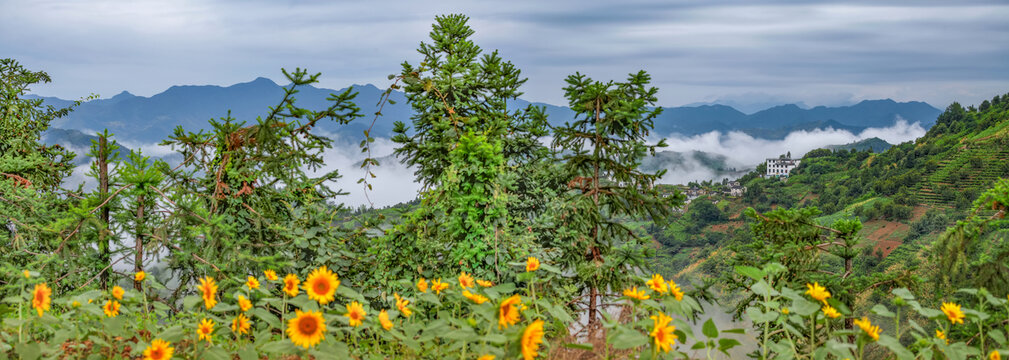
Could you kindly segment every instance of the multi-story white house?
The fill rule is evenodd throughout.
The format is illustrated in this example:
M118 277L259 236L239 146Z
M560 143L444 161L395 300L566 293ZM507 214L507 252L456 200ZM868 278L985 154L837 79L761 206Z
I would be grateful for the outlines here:
M765 177L789 177L790 171L799 165L800 161L799 159L783 158L767 158Z

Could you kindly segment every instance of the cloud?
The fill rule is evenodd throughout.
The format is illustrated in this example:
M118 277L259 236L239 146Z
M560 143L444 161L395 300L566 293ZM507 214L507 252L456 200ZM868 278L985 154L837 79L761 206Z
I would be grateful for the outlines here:
M392 154L397 144L386 138L376 138L372 146L372 158L379 159L380 165L371 169L376 178L369 178L368 182L372 185L372 190L366 190L363 184L357 184L358 179L365 177L365 169L361 168L360 164L366 156L358 146L355 139L342 137L338 134L326 134L334 140L334 146L325 151L324 157L326 164L318 173L338 170L342 177L336 184L329 185L336 189L341 189L349 194L334 200L351 207L356 207L362 205L380 208L415 199L422 186L415 181L415 170L395 160Z
M35 1L7 1L0 3L0 39L5 55L19 59L31 68L49 71L55 82L32 90L65 98L77 98L93 92L109 95L125 90L147 96L177 84L233 84L261 76L279 77L279 68L299 66L322 72L321 87L340 88L352 83L384 83L385 75L397 72L401 61L418 62L417 44L426 40L434 15L450 13L469 14L477 43L485 50L501 49L501 56L514 62L530 80L524 87L527 100L564 104L562 89L564 76L579 71L599 79L622 79L629 71L648 70L659 88L660 105L671 106L709 100L720 95L752 92L776 94L814 106L823 105L807 93L852 93L852 101L880 98L927 101L940 108L953 101L975 103L1006 91L1009 80L1009 47L992 45L1009 42L1009 5L1003 1L925 2L879 1L717 1L695 2L635 1L621 3L565 0L548 2L516 1L506 5L458 0L435 3L395 0L378 5L370 2L189 0L92 1L82 2L43 0Z
M794 131L781 140L758 139L741 132L731 132L727 133L713 132L688 137L672 134L667 139L668 146L666 150L682 152L696 150L725 156L735 162L749 166L754 166L770 158L791 152L793 157L800 157L808 151L826 146L847 144L874 137L878 137L892 144L913 140L924 135L926 131L919 123L908 124L905 120L899 119L893 126L885 128L869 128L857 134L844 130L831 129L808 131Z
M726 161L727 166L735 169L737 171L718 171L708 167L696 158L692 152L684 155L684 161L676 166L666 168L667 172L663 176L658 182L664 184L686 184L693 181L704 181L708 180L717 181L726 178L732 179L737 178L745 174L748 170L752 170L754 166L743 165L742 163L732 159Z

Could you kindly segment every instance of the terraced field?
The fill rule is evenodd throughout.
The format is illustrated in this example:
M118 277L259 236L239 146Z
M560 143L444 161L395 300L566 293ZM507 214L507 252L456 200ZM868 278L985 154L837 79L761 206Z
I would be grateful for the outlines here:
M945 189L950 189L952 194L971 188L983 188L988 186L998 179L1001 165L1009 160L1009 149L998 145L991 140L965 145L952 156L939 162L939 166L932 172L927 174L919 186L917 193L919 201L923 204L942 206L951 206L954 199L942 196ZM964 174L963 178L957 175Z

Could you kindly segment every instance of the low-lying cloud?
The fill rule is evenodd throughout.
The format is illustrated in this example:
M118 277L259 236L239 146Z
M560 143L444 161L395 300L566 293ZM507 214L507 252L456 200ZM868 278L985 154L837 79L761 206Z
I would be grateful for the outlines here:
M366 176L366 169L359 167L366 156L358 146L356 138L345 138L340 135L328 134L334 141L334 146L326 150L324 156L326 164L319 172L338 170L342 177L337 184L329 184L334 188L341 189L349 194L335 200L352 207L363 205L379 208L413 200L421 189L421 185L415 181L414 169L402 164L392 155L396 145L389 139L377 137L371 146L371 157L378 160L381 165L370 168L375 178L368 177L367 182L372 185L372 190L366 190L364 184L357 184L358 180Z
M793 157L800 157L811 150L831 145L842 145L874 137L880 138L892 144L913 140L924 135L926 130L917 123L910 124L900 119L894 126L883 128L869 128L857 134L844 130L831 129L792 132L781 140L758 139L741 132L714 132L688 137L672 134L667 139L668 147L662 150L683 153L683 160L666 168L667 172L660 182L670 184L685 184L691 181L718 180L725 178L736 178L766 159L790 152ZM358 139L337 134L326 134L334 140L333 147L324 151L325 165L314 174L338 169L343 178L329 186L349 193L335 200L351 207L365 206L384 207L416 199L422 185L415 181L415 169L402 164L392 156L396 144L385 138L377 138L372 145L372 157L380 160L380 166L371 168L376 178L369 178L372 189L366 192L363 184L357 184L358 179L365 177L365 170L360 165L365 156L357 144ZM173 152L159 145L124 142L129 148L140 149L154 157L171 159L170 163L177 163ZM95 187L94 181L85 176L90 166L86 164L75 167L74 173L64 184L71 189L84 182L86 191ZM696 152L704 152L726 157L724 169L712 169L703 163ZM85 156L87 149L72 148L81 156Z
M754 166L741 163L730 158L726 160L726 166L734 170L732 171L725 169L720 170L711 168L707 166L696 157L696 153L693 152L684 154L684 161L671 167L666 167L667 172L663 176L658 182L664 184L687 184L693 181L719 181L726 178L730 179L734 179L744 175L747 171L752 170Z
M776 157L790 152L793 157L800 157L811 150L831 145L842 145L876 137L893 144L913 140L924 135L926 131L918 122L911 124L900 118L893 126L884 128L868 128L857 134L848 131L829 128L810 131L794 131L781 140L771 140L756 138L745 133L733 131L727 133L713 132L687 137L677 134L670 134L667 139L668 146L666 150L684 152L696 150L726 156L732 161L747 166L754 166L771 157Z

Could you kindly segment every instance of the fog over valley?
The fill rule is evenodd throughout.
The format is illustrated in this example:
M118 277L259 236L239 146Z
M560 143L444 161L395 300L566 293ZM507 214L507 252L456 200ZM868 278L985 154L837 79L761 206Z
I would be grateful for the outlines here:
M692 181L734 179L753 169L767 158L789 153L797 159L808 151L833 145L842 145L876 137L892 144L911 141L925 134L926 130L917 122L910 124L901 118L891 127L867 128L857 133L833 128L795 131L778 140L758 138L740 131L712 132L690 136L675 133L666 135L667 147L658 152L655 158L646 157L643 161L643 168L650 171L662 169L667 171L659 183L672 184L685 184ZM414 200L422 186L414 180L414 170L394 159L393 152L396 146L388 137L377 137L372 145L372 156L381 163L371 171L377 176L369 180L373 190L365 192L364 185L356 182L366 174L360 165L365 156L358 145L364 135L320 131L333 140L333 146L324 153L326 164L316 174L337 170L343 177L333 186L348 193L342 200L347 206L356 207L361 205L383 207ZM84 189L94 189L95 181L85 175L91 166L87 162L88 146L79 142L55 141L78 153L78 167L66 182L68 186L84 183ZM162 159L175 167L182 159L167 146L126 139L117 139L125 149L141 150L144 155ZM542 142L549 144L550 138L544 138Z

